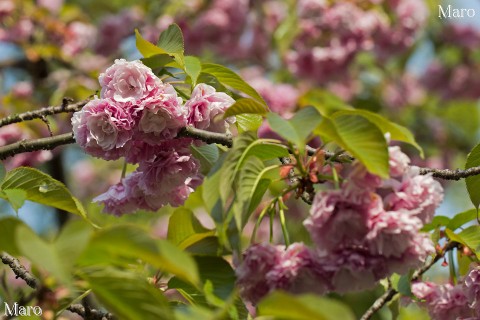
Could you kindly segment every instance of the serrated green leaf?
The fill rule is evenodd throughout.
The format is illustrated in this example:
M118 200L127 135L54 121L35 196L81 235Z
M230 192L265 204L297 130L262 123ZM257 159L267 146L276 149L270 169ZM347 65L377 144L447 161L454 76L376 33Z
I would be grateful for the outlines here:
M2 191L5 194L8 201L12 207L16 212L23 206L26 200L27 196L26 192L24 190L18 189L7 189Z
M316 108L323 116L329 116L336 112L340 110L353 110L353 108L347 104L338 97L326 90L316 89L312 89L302 96L299 100L299 106L312 106Z
M398 282L398 284L397 288L398 292L404 296L410 297L414 297L413 296L411 289L410 275L408 274L401 276Z
M206 228L200 223L191 210L183 208L178 208L170 217L169 221L167 238L181 249L185 249L198 242L206 238L214 235L215 231Z
M475 175L466 178L465 181L468 193L469 193L470 199L477 210L480 204L480 175ZM477 144L468 155L467 160L465 165L465 169L468 169L474 167L480 166L480 144Z
M256 100L248 98L241 98L236 100L236 102L232 106L227 109L224 115L224 118L241 114L257 114L262 115L268 112L267 108Z
M273 140L262 139L258 139L258 143L254 144L250 147L248 151L249 155L255 156L262 160L268 160L283 157L289 156L289 151L287 147L283 145L278 140L278 143L268 142Z
M422 231L427 232L431 231L438 228L446 226L450 223L451 219L449 217L443 216L434 216L432 220L429 224L425 224L423 228L422 227Z
M26 200L32 201L63 210L79 215L86 219L86 212L79 200L74 197L65 186L64 184L48 175L36 169L27 167L20 167L9 172L1 185L1 190L16 189L23 190L26 194Z
M292 142L294 144L299 147L302 145L302 142L299 135L295 129L292 123L275 113L270 113L266 115L269 126L272 130L278 134L283 138L288 141Z
M84 277L89 283L90 287L102 304L120 319L131 320L172 320L173 316L167 301L160 290L148 283L145 278L130 271L122 271L111 268L103 269L87 273Z
M184 42L183 35L181 29L176 23L172 24L160 34L159 39L156 45L164 50L168 53L179 53L184 54Z
M404 142L409 144L415 147L419 151L422 158L424 157L423 149L419 146L414 137L412 133L406 128L390 121L378 114L365 110L351 110L339 111L335 113L335 116L348 114L351 115L359 115L365 118L377 126L381 130L383 134L390 133L390 138L393 140Z
M351 153L353 156L364 164L368 171L386 179L389 175L389 162L388 147L384 136L380 129L375 125L361 116L357 115L350 115L344 114L327 118L323 118L322 122L316 130L317 133L328 138L336 143L341 147Z
M309 320L313 319L320 320L351 320L355 319L353 312L346 306L337 300L328 298L324 298L314 295L295 295L279 291L271 293L258 304L258 315L263 316L271 316L277 319L302 320Z
M181 68L174 60L170 55L166 54L155 54L155 55L145 58L140 59L143 63L145 65L152 69L155 69L165 67L172 67Z
M261 125L263 120L262 116L257 114L240 114L236 116L236 123L240 133L247 131L254 131L256 132Z
M192 87L195 87L198 78L201 72L202 68L201 63L199 59L193 56L185 56L185 71L186 73L190 78L192 82Z
M445 230L446 234L450 240L460 243L466 246L472 250L479 258L480 254L480 226L475 225L467 228L463 230L457 234L453 233L453 231L449 229Z
M318 111L313 107L308 106L295 113L295 115L289 120L298 134L299 138L303 143L312 132L319 124L322 119L322 117Z
M219 82L228 87L230 87L246 94L260 103L268 107L264 100L256 90L247 83L238 75L227 67L221 65L210 63L204 63L202 66L202 73L210 74L216 78Z

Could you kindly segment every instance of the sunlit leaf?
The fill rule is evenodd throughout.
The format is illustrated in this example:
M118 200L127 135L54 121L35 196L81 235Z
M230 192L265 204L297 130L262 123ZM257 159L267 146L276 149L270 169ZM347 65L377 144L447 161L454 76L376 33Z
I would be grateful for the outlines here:
M471 200L474 206L478 209L480 202L480 175L473 175L475 176L470 176L465 179L466 186ZM465 165L465 169L468 169L474 167L480 166L480 144L477 144L468 155L467 160Z
M247 98L240 98L230 107L225 111L224 118L241 114L264 114L268 111L266 107L262 104L253 99Z

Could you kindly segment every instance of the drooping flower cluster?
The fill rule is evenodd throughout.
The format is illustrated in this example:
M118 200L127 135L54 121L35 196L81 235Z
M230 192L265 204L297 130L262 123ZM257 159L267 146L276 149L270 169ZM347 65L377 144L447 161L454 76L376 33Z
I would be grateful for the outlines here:
M233 99L225 93L216 92L214 88L205 84L200 84L195 87L190 98L185 104L170 84L162 82L151 70L139 61L127 62L121 58L98 77L101 85L101 98L92 99L81 111L75 113L72 118L73 132L77 142L88 154L107 160L114 160L124 156L128 163L139 163L137 170L123 179L120 183L112 187L104 194L95 199L104 204L106 211L119 215L136 209L157 210L167 204L175 206L181 205L200 182L199 163L190 153L189 146L194 140L183 138L175 139L180 129L188 125L201 129L224 133L235 120L234 116L225 120L221 117L228 107L234 103Z
M409 158L396 147L390 147L390 179L383 179L366 171L365 167L359 163L355 163L343 174L344 180L339 189L321 191L316 193L309 217L303 222L315 246L310 249L296 243L285 251L281 246L274 250L272 245L254 245L245 254L245 262L237 269L238 281L244 298L255 304L265 293L275 289L282 289L294 292L302 292L315 291L321 293L332 291L343 293L371 288L380 280L394 273L403 274L420 265L430 253L434 253L434 247L429 235L420 231L425 224L431 221L435 210L443 199L443 189L430 175L420 175L417 168L409 166ZM273 261L275 266L261 275L260 268L251 263L263 256L265 252L278 252L263 259L262 264L267 265ZM260 291L254 291L255 286L264 288ZM301 268L301 272L294 271ZM255 273L256 280L252 280Z
M459 280L458 285L446 284L440 285L429 282L417 282L412 284L412 293L420 300L420 304L426 307L430 315L433 320L462 319L476 319L480 318L480 268L477 266L473 266L465 277Z

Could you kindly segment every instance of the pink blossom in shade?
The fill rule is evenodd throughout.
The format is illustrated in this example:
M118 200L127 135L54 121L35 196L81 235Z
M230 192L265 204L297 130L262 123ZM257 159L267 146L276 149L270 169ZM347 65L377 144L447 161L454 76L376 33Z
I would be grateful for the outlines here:
M382 185L382 179L378 176L371 173L366 169L364 165L357 161L351 166L350 170L346 176L348 180L348 183L344 185L346 189L349 190L353 189L356 194L355 190L363 190L374 191Z
M388 147L389 155L390 177L402 177L407 171L410 163L410 159L406 154L401 151L400 147L397 146Z
M187 118L187 123L197 128L221 133L226 131L228 129L229 125L235 122L235 117L230 117L224 120L223 120L222 116L229 107L235 103L235 100L225 93L223 92L218 92L211 86L202 83L197 85L194 89L190 98L185 104L188 113Z
M303 222L317 248L321 251L331 252L332 251L362 245L365 237L369 231L368 226L368 222L371 216L378 214L383 211L381 198L376 194L372 192L365 192L354 190L341 189L318 192L315 196L310 212L310 216Z
M480 269L478 265L474 265L470 270L468 274L464 277L463 282L463 286L465 294L468 299L470 307L475 310L476 315L480 317Z
M31 82L29 81L21 81L17 83L12 87L11 91L13 96L17 98L26 99L30 98L33 94L33 86Z
M15 5L13 1L14 0L2 0L4 1L0 1L0 22L1 22L3 18L8 17L15 9Z
M28 40L33 33L34 29L34 25L32 21L26 18L22 18L16 22L12 27L8 28L0 28L0 41L6 41L18 43L23 42Z
M281 260L282 253L285 247L281 246L274 246L270 244L256 244L251 246L250 246L244 254L243 260L236 270L237 282L242 298L254 304L255 304L263 297L270 292L271 289L267 281L267 273L273 269Z
M159 140L170 139L174 138L177 134L180 128L185 127L187 123L186 115L186 108L183 106L181 98L177 96L175 89L169 84L162 84L158 89L154 97L144 100L139 107L135 108L135 113L141 114L138 126L139 135L137 135L138 140L143 140L151 144L158 144Z
M420 176L418 167L410 167L400 182L393 187L393 192L384 198L385 207L389 210L395 211L403 209L411 210L423 223L429 223L434 215L435 210L443 200L443 189L439 182L433 179L433 177L429 174Z
M371 253L383 256L387 258L403 258L405 259L412 258L416 261L422 261L426 258L427 254L423 254L423 257L410 257L418 245L423 251L427 248L433 248L433 244L424 245L422 239L416 238L423 225L422 221L408 210L400 210L398 211L386 211L372 217L369 223L369 232L366 237L367 243ZM420 240L420 244L416 242Z
M137 210L142 208L149 209L144 200L142 191L138 187L138 183L141 177L141 172L135 172L128 175L119 183L110 187L108 191L94 198L93 201L104 205L104 212L119 216L125 214L134 212Z
M127 61L124 59L117 59L114 64L107 69L104 73L100 74L99 79L100 85L102 86L101 95L102 98L109 98L117 102L124 103L128 102L136 104L147 98L153 98L162 84L161 80L154 75L151 69L146 66L139 60L131 61Z
M316 254L302 243L294 243L282 252L280 260L266 275L267 282L271 290L285 290L294 293L310 293L314 292L318 294L324 294L331 289L330 280L331 273L326 270L323 265L319 263Z
M425 96L425 92L420 83L419 79L413 75L406 73L400 77L392 80L388 82L383 90L382 97L387 106L393 109L396 109L411 105L418 105L424 100Z
M430 317L434 320L466 319L472 317L472 309L469 308L468 304L468 300L461 285L454 286L450 284L438 285L431 283L426 283L418 282L412 284L412 293L418 298L424 300L419 304L426 307L429 313Z
M471 25L454 23L450 23L445 25L442 31L442 37L446 43L465 48L472 50L474 50L480 46L480 31L476 27Z
M97 36L97 32L96 28L92 25L77 21L71 23L67 26L66 35L66 39L64 43L61 48L64 55L69 56L73 56L77 54L81 51L93 46L95 40Z
M72 121L74 136L77 142L88 153L94 156L109 160L117 159L125 153L123 148L133 135L133 130L134 122L128 110L128 105L122 104L109 99L94 99L87 103L82 110L74 113Z

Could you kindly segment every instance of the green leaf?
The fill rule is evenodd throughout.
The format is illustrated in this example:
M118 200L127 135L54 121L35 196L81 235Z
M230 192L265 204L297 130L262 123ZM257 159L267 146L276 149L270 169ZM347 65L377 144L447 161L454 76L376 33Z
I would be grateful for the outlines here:
M166 54L155 54L155 55L144 58L141 59L144 65L148 66L149 68L154 69L165 67L172 67L181 68L174 60L170 55Z
M302 142L306 141L307 138L312 132L319 124L322 119L322 117L317 110L313 107L306 107L295 113L294 117L289 120L293 126Z
M301 107L310 105L313 106L324 116L329 116L337 111L342 110L353 110L353 108L347 104L338 97L326 90L314 89L309 91L299 99L299 104Z
M475 209L471 209L457 214L452 218L446 226L447 228L451 230L455 230L467 223L469 222L477 219L477 210Z
M172 24L160 34L159 39L156 45L164 50L168 53L184 53L184 41L182 32L179 26L176 23Z
M157 55L161 55L168 54L166 51L156 46L152 43L144 39L138 31L136 28L135 32L136 40L136 46L139 52L146 58L152 57Z
M337 300L328 298L324 298L314 295L294 295L278 291L269 295L258 304L258 315L263 316L271 316L275 319L304 320L336 320L340 319L345 320L351 320L355 319L353 312L346 306Z
M261 139L257 139L258 143L252 144L248 150L248 155L255 156L262 160L268 160L283 157L289 156L289 152L287 147L283 145L278 141L277 143L269 142L274 140Z
M27 167L20 167L9 172L1 185L1 189L5 191L9 189L16 189L23 190L26 194L26 200L32 201L63 210L79 215L86 219L86 212L79 200L74 197L65 186L64 184L48 175L36 169Z
M140 319L145 320L169 320L173 319L168 303L160 290L155 288L147 282L145 278L130 271L122 271L111 268L87 273L84 277L88 281L91 288L95 295L105 307L120 319L131 320L136 320Z
M93 233L92 226L81 220L70 220L63 228L54 243L57 252L60 257L68 257L68 259L63 259L63 263L67 266L67 269L71 269L82 253L85 249Z
M190 256L166 240L155 240L148 235L148 230L132 225L118 225L109 228L105 228L95 234L91 240L86 250L82 255L80 259L80 263L87 266L92 265L110 265L113 263L123 265L127 262L135 261L140 259L151 265L164 271L178 276L197 286L199 277L195 264Z
M1 161L0 164L0 184L3 181L6 175L6 171L5 167Z
M344 115L359 115L365 118L377 126L381 130L383 134L390 133L390 138L393 140L405 142L415 147L419 151L422 158L424 157L423 149L419 146L414 137L412 133L406 128L390 121L386 119L380 115L366 110L360 110L356 110L340 111L335 113L335 116Z
M182 249L184 249L206 238L214 235L215 231L206 228L200 223L191 210L180 208L179 207L171 216L169 220L167 239Z
M10 203L13 209L17 212L24 204L26 200L27 196L26 192L24 190L18 189L5 189L7 190L3 190L9 203Z
M198 267L202 283L211 282L214 288L213 292L216 296L226 300L231 296L234 291L234 285L236 280L235 273L229 263L220 257L202 256L196 256L195 260ZM199 292L178 279L173 277L168 284L168 288L179 288L184 290L188 293L195 295L197 295Z
M219 152L218 147L214 144L206 144L208 145L197 146L191 145L190 147L195 158L199 160L201 165L201 169L203 174L208 174L213 166L217 161L219 157Z
M22 227L28 228L24 223L24 222L16 218L10 217L7 217L0 219L0 251L5 251L11 254L16 256L20 255L20 250L18 247L16 240L16 234L17 228Z
M480 254L480 226L476 225L467 228L463 230L457 234L453 233L449 228L445 230L446 234L450 240L455 241L464 245L471 249L479 258Z
M273 131L280 135L284 139L291 142L295 145L300 148L302 144L302 141L293 124L279 115L275 113L267 113L267 119L268 123Z
M262 115L268 112L267 108L262 104L253 99L247 98L238 98L232 106L227 109L224 115L224 118L241 114L258 114Z
M443 216L434 216L432 220L429 224L425 224L423 228L422 227L422 231L427 232L431 231L438 228L446 226L450 223L451 219L449 217Z
M258 129L261 125L263 121L263 119L261 115L255 114L240 114L236 116L236 123L240 133L247 131L257 131Z
M46 242L41 239L30 229L25 226L17 226L15 241L22 256L26 257L29 260L37 267L46 270L53 276L65 284L71 283L70 272L68 265L64 262L68 259L59 255L54 245Z
M186 73L190 78L192 82L192 87L195 87L198 78L201 72L202 68L201 63L199 59L193 56L185 56L185 71Z
M475 175L466 178L465 180L468 193L469 193L470 199L477 210L480 204L480 175ZM480 143L473 148L473 149L468 155L467 160L465 165L465 169L468 169L474 167L480 166Z
M210 74L215 77L218 81L224 85L244 93L248 95L256 100L263 105L268 106L264 100L256 90L247 83L238 75L234 72L228 68L221 65L209 63L204 63L202 66L202 73Z
M348 151L356 158L364 164L368 171L386 179L389 175L389 162L388 147L383 133L373 124L362 116L356 115L350 115L345 114L330 118L323 118L322 122L316 130L321 135L325 135L331 140L335 141L339 146Z
M410 297L414 297L413 296L411 289L410 275L408 274L406 274L401 276L398 282L398 286L397 288L398 292L404 296Z

